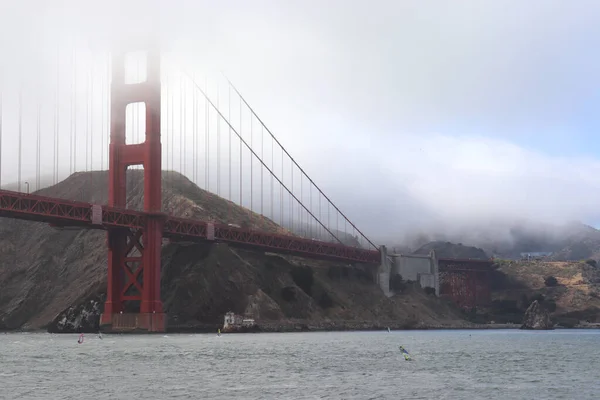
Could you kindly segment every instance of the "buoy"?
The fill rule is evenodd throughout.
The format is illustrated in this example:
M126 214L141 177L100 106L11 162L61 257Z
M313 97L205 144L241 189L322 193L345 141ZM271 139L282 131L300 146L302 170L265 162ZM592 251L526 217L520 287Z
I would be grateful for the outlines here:
M81 333L78 340L78 344L82 344L84 341L84 335L85 334Z

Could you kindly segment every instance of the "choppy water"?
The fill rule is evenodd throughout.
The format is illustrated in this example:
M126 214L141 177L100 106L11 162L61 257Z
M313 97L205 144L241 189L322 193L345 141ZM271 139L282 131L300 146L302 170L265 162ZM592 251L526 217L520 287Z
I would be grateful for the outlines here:
M520 331L429 331L268 334L194 335L141 336L107 335L101 340L90 334L82 345L77 344L78 335L24 334L0 334L0 399L206 399L226 398L249 399L553 399L600 399L600 331L579 331L526 332ZM405 362L398 350L398 345L405 345L415 361Z

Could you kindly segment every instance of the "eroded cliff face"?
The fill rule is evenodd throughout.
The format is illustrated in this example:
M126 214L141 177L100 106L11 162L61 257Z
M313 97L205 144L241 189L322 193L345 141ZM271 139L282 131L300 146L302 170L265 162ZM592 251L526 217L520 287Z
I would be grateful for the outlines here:
M523 323L520 329L542 330L546 330L553 329L553 324L552 324L547 311L541 306L537 300L534 300L531 304L526 311L524 316Z
M224 314L229 311L253 317L266 329L283 330L299 321L317 326L336 321L343 324L361 323L410 328L420 323L429 326L444 324L453 325L460 317L453 307L417 289L392 298L387 298L364 269L328 262L312 262L301 259L235 249L223 244L170 244L163 248L162 292L170 331L213 331L222 326ZM96 332L103 305L104 292L90 294L86 293L70 307L60 313L47 327L52 332Z
M224 244L164 244L162 254L162 296L170 330L212 330L221 325L226 311L250 315L267 325L303 322L324 326L333 321L354 321L354 325L380 323L400 327L415 326L419 323L429 325L452 325L461 319L455 308L416 289L388 299L374 282L368 268L282 256L232 248ZM103 231L56 229L44 224L4 219L0 223L0 329L34 329L47 328L53 332L97 332L98 318L103 309L106 286L106 235ZM259 229L282 232L281 228L269 220L198 188L180 175L176 181L162 182L165 207L176 215L234 223ZM58 185L43 190L41 194L101 203L105 202L106 173L75 174ZM140 174L130 174L128 185L132 207L143 202ZM96 189L82 192L88 186Z

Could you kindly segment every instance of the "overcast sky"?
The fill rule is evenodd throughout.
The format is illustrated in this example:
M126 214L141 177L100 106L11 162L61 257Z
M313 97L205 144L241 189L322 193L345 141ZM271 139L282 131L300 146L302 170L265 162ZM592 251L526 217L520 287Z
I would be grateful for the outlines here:
M412 227L440 223L445 227L517 218L539 219L552 222L576 219L595 225L600 221L600 166L599 151L600 59L596 54L600 44L600 3L596 1L511 0L495 1L251 1L163 1L99 2L27 0L0 4L0 42L3 68L14 81L14 65L28 72L24 49L45 49L34 63L51 62L56 50L50 48L53 35L76 32L87 39L87 46L102 49L108 38L124 32L158 31L164 46L192 64L226 72L266 123L308 173L357 224L378 240L400 236ZM3 181L6 177L7 164L3 161Z

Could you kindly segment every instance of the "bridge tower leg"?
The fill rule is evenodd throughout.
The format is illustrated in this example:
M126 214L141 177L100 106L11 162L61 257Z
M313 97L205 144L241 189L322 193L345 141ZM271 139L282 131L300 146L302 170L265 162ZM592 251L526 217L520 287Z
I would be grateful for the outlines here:
M166 320L160 294L161 251L164 216L161 212L161 138L160 125L161 103L160 54L157 47L147 47L140 49L146 51L146 80L138 83L125 84L125 55L139 48L130 48L112 54L111 111L109 158L109 179L108 202L109 207L125 208L127 204L126 170L131 165L142 165L144 169L144 210L147 214L145 226L140 230L126 228L109 230L107 234L108 252L108 267L107 296L103 313L100 319L101 327L114 331L132 331L165 332ZM126 108L129 103L146 103L146 124L145 141L138 144L126 144Z

